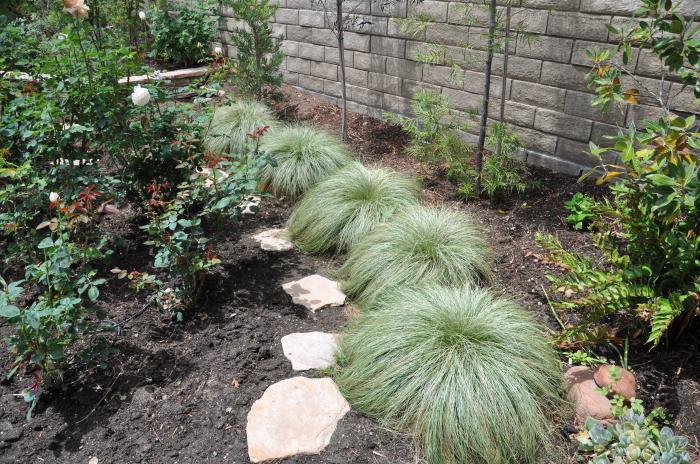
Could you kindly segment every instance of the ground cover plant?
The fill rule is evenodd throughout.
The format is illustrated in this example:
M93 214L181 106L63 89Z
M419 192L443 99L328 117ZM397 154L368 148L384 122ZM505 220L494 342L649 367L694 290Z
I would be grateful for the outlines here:
M204 140L204 145L206 149L216 154L247 155L251 141L248 135L254 132L261 127L274 125L275 118L269 109L262 103L244 100L217 107L207 129Z
M386 221L396 212L417 204L420 197L420 185L417 180L404 176L388 168L367 168L358 163L351 163L319 183L305 194L295 207L289 221L290 236L299 248L310 253L323 253L331 250L345 252L369 234L376 225Z
M414 288L408 286L398 288L365 306L362 313L343 333L339 357L338 385L354 407L387 425L402 430L412 429L417 439L419 451L429 463L472 463L476 464L537 463L547 447L551 424L547 415L562 411L560 367L554 352L548 345L539 326L514 302L493 297L488 291L468 286L445 287L431 286Z
M274 130L263 139L261 146L262 151L275 161L275 165L266 167L261 174L261 188L269 191L279 197L283 196L294 200L310 189L318 182L334 173L340 168L348 164L352 161L344 144L340 141L326 132L306 126L290 126Z
M416 206L406 209L393 217L389 222L377 225L373 231L349 251L346 261L338 271L344 291L362 305L370 304L387 289L433 284L459 286L467 284L480 285L491 281L488 246L479 229L467 214L440 208Z
M670 428L658 424L651 415L645 416L643 407L622 407L615 415L615 419L619 422L612 424L602 424L590 418L586 421L584 431L578 436L580 457L585 457L592 464L629 464L638 463L679 464L690 464L691 460L690 454L686 449L688 445L688 438L680 436L676 436Z
M551 251L552 258L563 266L566 273L550 276L554 286L572 292L572 297L554 303L560 309L581 309L582 321L566 329L562 335L562 342L594 343L643 332L649 345L654 346L679 335L692 326L700 308L700 170L698 166L700 139L695 116L681 117L670 112L668 98L652 89L625 88L618 83L625 70L614 60L629 61L632 45L649 44L667 71L694 88L700 98L698 30L692 21L676 14L674 2L646 0L640 14L646 19L625 32L612 27L612 32L622 37L619 58L607 51L593 50L589 53L594 63L588 82L598 95L593 104L606 108L617 103L636 104L642 91L657 97L667 115L656 120L648 120L639 128L634 126L612 138L614 146L600 147L591 143L591 152L601 164L587 175L597 174L599 184L618 180L610 186L613 199L600 201L578 197L569 203L572 225L581 228L584 220L593 231L596 246L605 259L602 263L565 249L553 236L542 234L540 242ZM614 327L605 327L613 316L625 322ZM619 163L609 163L614 158L619 158Z

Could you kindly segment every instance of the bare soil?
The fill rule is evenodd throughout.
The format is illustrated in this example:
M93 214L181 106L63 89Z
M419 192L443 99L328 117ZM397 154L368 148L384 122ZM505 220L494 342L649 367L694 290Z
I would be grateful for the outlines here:
M222 264L215 269L192 316L184 323L172 323L154 308L126 323L119 332L107 336L116 350L104 369L80 367L68 371L61 386L49 390L41 401L31 422L25 420L26 405L16 394L31 382L23 376L0 385L0 463L88 463L93 456L104 463L248 463L245 428L248 409L272 383L297 375L282 352L280 338L288 333L302 331L340 332L353 308L322 309L314 315L294 304L281 288L282 283L314 273L329 274L337 267L337 258L307 256L295 250L278 254L261 250L249 236L263 229L284 226L292 207L287 202L268 198L263 201L260 213L234 227L220 250ZM587 184L577 184L573 178L540 170L532 171L540 186L522 197L494 205L486 201L465 203L456 197L454 187L421 164L403 154L407 138L397 127L355 113L350 116L349 144L358 160L371 165L385 165L422 177L427 201L470 212L493 244L497 291L517 300L554 331L557 327L543 290L548 288L545 274L557 271L545 259L533 236L538 229L556 233L564 244L582 252L592 249L589 234L573 231L563 220L566 214L563 204L577 190L601 196L605 192ZM643 399L649 407L664 406L671 412L673 428L689 437L696 452L700 435L700 364L698 360L698 340L688 336L678 349L647 351L635 340L630 355ZM353 411L341 421L329 447L320 455L285 459L283 463L415 463L415 452L411 438L381 428L373 421ZM123 239L112 262L105 266L104 273L115 266L130 270L147 270L152 258L145 247L134 216L126 208L122 215L110 219L102 227ZM339 108L286 87L286 99L275 108L287 121L303 121L338 133ZM121 322L142 308L146 297L132 292L123 281L113 281L103 293L102 304L110 319ZM573 429L565 426L557 440L563 453L570 457L557 462L574 462L575 445L568 438ZM5 369L13 362L9 354L1 353L0 368ZM9 327L1 327L0 335L7 336Z

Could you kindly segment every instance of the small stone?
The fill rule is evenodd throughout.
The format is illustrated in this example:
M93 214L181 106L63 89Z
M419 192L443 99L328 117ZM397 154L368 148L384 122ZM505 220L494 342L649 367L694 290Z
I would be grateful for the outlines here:
M289 238L287 229L270 229L253 236L252 238L259 243L262 249L268 251L288 251L292 249L293 245Z
M635 376L627 370L617 366L604 365L597 368L594 374L595 383L600 387L610 387L613 394L618 394L629 400L636 396L636 383ZM611 368L616 369L619 374L619 380L615 381L611 372Z
M256 213L262 198L258 196L250 196L240 204L242 210L241 215L253 215Z
M565 379L570 382L570 387L568 397L576 406L576 423L583 424L589 416L601 422L607 423L614 422L612 414L612 405L609 399L597 391L598 386L594 379L594 369L584 366L573 366L565 374Z
M341 291L337 282L326 278L317 274L315 274L299 280L290 282L283 284L283 289L291 296L294 303L302 305L313 312L321 308L328 306L341 306L345 303L346 295Z
M333 380L329 378L313 379L302 377L294 377L269 386L262 397L254 403L248 415L246 428L249 458L254 463L270 460L283 459L290 456L319 454L329 444L338 422L350 410L350 406L340 393Z
M97 457L95 456L94 456L89 459L88 464L98 464L99 461Z
M281 342L284 354L292 363L292 369L296 371L301 371L311 369L320 369L329 367L335 364L335 359L337 348L338 335L320 332L310 332L308 333L293 333L282 337Z

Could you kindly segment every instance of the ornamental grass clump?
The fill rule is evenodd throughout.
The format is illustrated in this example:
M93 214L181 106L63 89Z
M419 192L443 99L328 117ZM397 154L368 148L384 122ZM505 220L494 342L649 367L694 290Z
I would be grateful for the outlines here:
M294 209L289 222L289 231L292 239L299 248L310 253L320 253L332 250L342 252L346 251L369 233L376 225L386 221L396 212L418 203L421 191L419 182L387 168L368 169L359 163L351 163L331 176L321 181L304 195Z
M562 373L556 357L537 324L514 302L493 297L487 290L466 286L455 288L434 286L411 289L405 287L385 294L348 325L341 340L336 380L343 394L356 409L381 421L384 425L401 430L413 430L419 450L429 464L526 464L539 462L544 450L549 449L548 437L552 436L552 420L568 410L561 398Z
M263 104L258 102L241 100L233 104L217 108L211 122L204 139L204 144L206 149L217 154L245 155L249 152L248 147L249 139L248 134L252 134L261 127L274 125L275 119L270 110Z
M343 291L361 304L370 303L384 290L402 286L411 287L418 285L435 284L451 286L460 286L466 284L488 284L491 279L488 246L478 229L467 214L440 208L414 206L396 214L390 221L379 225L366 237L350 250L347 261L339 270Z
M333 174L340 168L349 164L352 160L343 143L325 132L307 126L290 126L275 130L262 139L261 144L262 151L275 160L275 165L269 165L264 168L261 174L261 188L271 192L278 197L285 196L294 200L312 187L319 181Z

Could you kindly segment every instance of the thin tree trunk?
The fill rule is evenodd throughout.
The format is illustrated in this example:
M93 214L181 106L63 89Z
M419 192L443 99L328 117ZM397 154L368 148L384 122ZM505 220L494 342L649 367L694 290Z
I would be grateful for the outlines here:
M344 49L344 34L343 11L343 0L336 0L337 27L337 33L341 83L341 93L342 97L341 108L341 138L343 141L347 140L347 105L346 82L345 70Z
M490 87L491 81L495 34L496 0L490 0L489 11L488 31L489 35L485 74L484 94L480 122L480 132L475 161L477 174L476 183L476 189L477 195L480 195L482 190L482 177L484 148L485 144L490 98Z
M509 55L510 27L511 23L511 6L508 4L506 12L506 20L504 44L504 57L502 79L500 110L500 114L499 121L504 125L505 107L507 86ZM502 150L502 145L504 133L501 132L497 142L497 148L496 153L501 156Z

